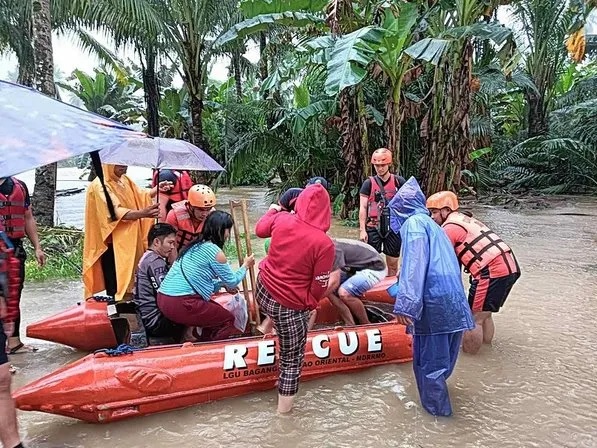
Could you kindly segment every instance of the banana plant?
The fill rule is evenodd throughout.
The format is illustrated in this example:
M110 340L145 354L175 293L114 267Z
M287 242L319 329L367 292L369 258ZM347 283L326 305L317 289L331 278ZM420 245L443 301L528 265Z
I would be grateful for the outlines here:
M432 36L422 39L406 49L405 53L414 59L423 60L432 65L434 74L431 106L424 120L428 130L424 140L424 156L422 162L422 188L429 194L442 190L457 190L462 187L462 170L469 160L469 154L474 152L470 119L472 93L473 41L493 41L494 45L502 48L497 52L504 63L505 70L511 72L516 66L520 57L514 44L512 31L496 22L487 23L486 10L500 4L499 0L489 2L481 0L455 0L453 9L443 10L434 16L430 28Z
M397 168L400 168L400 132L402 115L400 111L401 100L403 96L403 80L412 62L410 57L404 55L404 50L411 42L415 26L420 18L418 6L412 3L393 2L380 4L372 7L368 3L366 8L354 10L359 19L356 23L379 22L378 24L363 26L347 34L331 38L327 36L316 38L306 42L301 46L300 50L317 52L320 57L320 62L325 64L327 72L325 91L328 95L335 97L339 95L346 89L360 84L373 76L374 66L381 73L388 90L384 123L386 138L386 146L396 154ZM370 13L370 17L362 16Z

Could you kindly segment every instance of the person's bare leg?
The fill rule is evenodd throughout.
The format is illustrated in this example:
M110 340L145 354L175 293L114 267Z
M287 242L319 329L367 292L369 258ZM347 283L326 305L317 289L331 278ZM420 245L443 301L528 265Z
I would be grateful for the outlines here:
M332 271L329 278L328 282L328 286L324 295L327 298L330 294L334 294L340 286L341 272L339 269L338 270Z
M386 261L388 272L387 271L387 276L396 276L398 271L398 258L396 257L391 257L386 255Z
M494 322L492 318L492 312L483 323L483 343L486 344L491 344L495 333L495 327Z
M355 322L352 314L350 310L346 304L337 295L333 294L328 294L328 298L338 311L340 317L346 325L350 325L354 326Z
M341 300L345 303L352 313L353 316L355 317L359 324L370 324L366 311L365 307L360 299L351 295L348 291L341 287L340 287L338 291L339 296Z
M18 430L15 406L11 394L11 381L10 364L6 363L0 366L0 439L2 446L10 448L17 446L20 442L20 438Z
M273 327L273 323L272 319L268 316L261 322L261 324L256 327L258 331L265 335L265 334L269 334L272 333Z
M463 352L470 354L477 354L481 347L483 343L483 329L484 321L492 314L489 312L474 312L473 315L475 322L475 329L465 332L463 338Z
M289 396L285 395L280 395L279 393L278 398L278 409L277 407L278 412L283 414L291 411L293 406L295 396L293 395Z
M310 313L310 314L307 328L309 332L314 326L316 322L317 318L317 310L312 310Z

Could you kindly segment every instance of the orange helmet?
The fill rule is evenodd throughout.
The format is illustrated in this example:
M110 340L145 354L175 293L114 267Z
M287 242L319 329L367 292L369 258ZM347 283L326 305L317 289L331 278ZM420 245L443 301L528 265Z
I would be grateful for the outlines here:
M386 148L380 148L376 150L372 153L371 164L373 165L384 165L392 163L392 154L390 150Z
M458 210L459 206L458 199L455 193L451 191L441 191L430 196L427 200L426 205L428 209L441 209L446 207L453 211Z
M216 197L214 193L211 188L205 185L200 184L196 184L191 187L188 192L188 197L187 197L189 205L196 207L212 207L216 205Z

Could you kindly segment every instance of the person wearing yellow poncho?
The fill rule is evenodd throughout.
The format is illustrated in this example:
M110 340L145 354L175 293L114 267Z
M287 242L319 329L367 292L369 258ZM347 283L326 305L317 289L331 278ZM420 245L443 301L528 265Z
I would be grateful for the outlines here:
M103 164L102 168L105 187L113 204L114 216L110 212L104 188L99 177L90 184L86 196L85 225L83 260L83 279L85 290L85 297L89 297L102 291L119 301L132 292L136 267L147 246L147 238L148 232L159 212L158 204L153 204L152 199L157 195L157 188L150 189L140 188L126 175L127 167L122 165ZM160 191L167 191L171 186L171 182L161 182L159 185Z

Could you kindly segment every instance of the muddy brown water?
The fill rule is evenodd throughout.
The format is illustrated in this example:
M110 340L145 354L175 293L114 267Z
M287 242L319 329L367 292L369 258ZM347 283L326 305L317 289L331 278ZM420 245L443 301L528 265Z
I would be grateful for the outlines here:
M19 412L20 429L25 439L33 447L217 447L287 447L350 447L597 447L597 368L596 364L597 332L594 314L597 310L597 229L592 218L558 213L597 214L597 200L571 198L556 208L513 212L498 208L478 207L473 209L475 215L493 227L514 249L524 272L502 312L495 316L497 329L494 344L475 357L462 354L449 384L455 415L451 418L437 419L425 413L420 406L411 364L391 365L369 369L359 373L342 374L302 384L296 408L290 416L278 416L275 411L276 392L272 390L185 409L106 425L94 425L67 418L32 412ZM61 310L83 298L80 282L56 282L43 284L28 284L22 296L25 325ZM20 371L13 377L16 388L49 372L83 355L63 346L26 339L40 348L37 353L12 356L12 362ZM249 200L252 224L268 207L263 201L264 190L243 188L218 192L222 201L243 197ZM335 223L331 231L333 235L355 237L358 232ZM70 213L78 207L82 211L82 198L72 197Z

